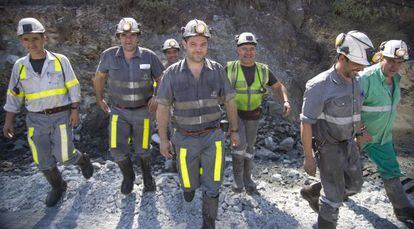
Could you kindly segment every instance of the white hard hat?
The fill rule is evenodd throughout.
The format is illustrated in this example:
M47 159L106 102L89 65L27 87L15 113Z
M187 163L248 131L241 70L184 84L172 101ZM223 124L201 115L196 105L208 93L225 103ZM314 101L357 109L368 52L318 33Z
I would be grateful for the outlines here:
M33 33L44 33L45 31L44 27L43 26L37 19L33 18L24 18L19 21L17 29L17 35L19 36L24 34Z
M141 34L140 26L139 22L138 24L134 18L126 17L128 18L122 18L118 24L117 27L116 33L117 35L121 33L128 32Z
M166 51L166 50L171 48L180 49L180 47L178 43L175 39L167 39L164 43L162 47L162 51Z
M390 40L382 43L381 42L380 48L382 55L387 57L394 58L400 58L406 60L410 59L409 58L408 48L405 42L401 40Z
M376 52L371 41L364 33L357 31L351 31L347 33L342 33L337 36L335 43L337 49L337 53L344 54L350 61L363 65L370 65L375 62L373 59Z
M236 41L237 46L239 46L245 44L250 44L257 45L257 41L255 35L249 32L244 32L239 35L236 35L235 39Z
M186 26L182 28L183 36L183 38L185 38L193 36L199 36L197 35L203 36L207 38L209 38L211 37L210 30L205 22L197 19L193 19L186 24Z

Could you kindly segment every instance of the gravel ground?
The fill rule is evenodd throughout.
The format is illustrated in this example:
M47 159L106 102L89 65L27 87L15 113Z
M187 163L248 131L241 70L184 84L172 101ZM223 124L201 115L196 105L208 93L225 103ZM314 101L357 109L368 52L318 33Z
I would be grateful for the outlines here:
M44 201L49 187L46 181L33 164L23 171L0 172L0 203L0 221L3 228L200 228L202 223L201 208L201 191L196 192L196 198L190 203L184 202L177 175L172 173L164 173L160 162L154 165L157 188L155 193L142 193L142 180L139 168L135 167L137 177L133 192L129 195L125 196L120 193L121 174L116 164L109 161L94 161L95 175L89 180L85 180L76 166L60 166L65 180L68 181L68 189L63 199L55 208L45 208ZM223 186L220 198L218 218L216 224L217 228L315 228L317 216L300 196L299 191L302 185L315 181L301 170L302 157L299 153L281 156L272 160L256 159L255 177L261 196L249 196L244 193L236 194L231 191L232 176L231 157L226 157L226 166ZM391 205L386 197L381 181L376 174L371 173L369 168L364 171L366 176L362 192L350 198L340 210L339 228L408 228L400 222L394 217ZM408 158L407 165L412 167L412 159ZM414 202L414 196L410 193L409 198ZM373 168L367 161L365 167Z

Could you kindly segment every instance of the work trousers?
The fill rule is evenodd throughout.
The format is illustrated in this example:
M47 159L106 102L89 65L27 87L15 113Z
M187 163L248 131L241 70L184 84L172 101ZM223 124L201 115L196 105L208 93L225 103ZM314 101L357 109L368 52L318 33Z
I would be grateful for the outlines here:
M222 181L224 165L223 143L224 133L219 129L214 129L207 133L192 135L186 135L178 131L175 132L172 138L172 142L174 146L175 153L177 154L177 161L180 179L184 191L192 191L201 186L209 197L216 197L219 193L219 191Z
M342 204L344 197L352 195L357 193L361 190L363 182L362 175L362 171L359 153L356 144L353 140L343 142L334 144L332 143L326 143L322 145L317 145L317 157L318 166L320 170L320 174L323 192L320 198L321 205L319 215L326 220L332 222L336 223L338 219L339 208Z
M256 141L259 123L259 120L246 120L238 118L238 131L240 142L240 144L232 150L232 154L237 155L244 157L245 157L245 159L253 160L254 156L254 146Z
M27 134L29 145L32 153L33 159L35 163L41 171L49 170L56 166L56 162L60 162L62 164L73 164L77 162L81 156L81 153L75 149L73 142L73 135L72 128L69 124L70 110L64 111L48 115L31 112L26 115Z
M153 118L154 117L148 113L146 106L138 109L123 109L112 106L110 115L109 132L109 145L111 154L115 161L122 161L128 157L133 150L139 157L147 157L150 153L150 138L152 130L151 125Z

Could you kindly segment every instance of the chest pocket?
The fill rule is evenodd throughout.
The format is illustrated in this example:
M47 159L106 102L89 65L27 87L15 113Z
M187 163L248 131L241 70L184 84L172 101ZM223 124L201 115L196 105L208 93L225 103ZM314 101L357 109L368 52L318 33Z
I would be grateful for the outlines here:
M119 76L117 75L121 74L121 67L120 63L116 63L119 61L115 61L109 64L109 73L110 77L112 75Z
M348 95L347 96L337 97L339 98L334 98L328 101L326 105L326 109L325 113L332 116L337 117L344 117L351 116L353 111L352 97Z
M57 72L53 71L51 72L47 72L48 84L51 86L58 86L63 85L63 76L62 72Z
M151 64L139 64L139 69L142 81L143 80L150 80L151 78Z
M207 79L207 83L208 87L205 87L204 90L208 90L204 93L211 96L209 97L211 98L219 98L220 95L222 90L221 89L223 86L224 82L221 82L220 78L217 76L215 77L208 77Z
M190 97L196 96L191 93L190 83L188 80L184 79L182 79L175 81L173 84L173 93L176 100L181 101L188 101Z

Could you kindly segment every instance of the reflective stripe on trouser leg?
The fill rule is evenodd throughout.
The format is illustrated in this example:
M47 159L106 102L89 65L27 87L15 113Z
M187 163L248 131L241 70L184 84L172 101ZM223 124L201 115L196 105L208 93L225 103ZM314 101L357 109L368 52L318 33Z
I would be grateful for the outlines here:
M183 182L184 189L185 188L190 188L191 186L189 178L189 176L186 159L187 159L187 149L185 148L180 148L180 152L179 159L181 174Z
M222 146L221 141L216 141L215 144L216 151L215 154L215 158L214 175L214 181L219 181L221 180L221 176L222 160Z
M29 144L35 164L39 164L38 159L37 149L35 143L34 143L32 138L34 134L34 129L33 127L29 127L28 130L28 140Z
M145 118L144 121L143 129L142 144L142 148L144 149L148 149L149 144L149 140L150 124L150 120L147 118Z
M112 115L111 123L110 140L110 148L116 148L117 146L117 129L118 115Z
M60 140L61 150L61 154L62 162L64 162L68 161L69 157L68 152L68 139L66 127L66 124L63 124L59 125L61 141Z

